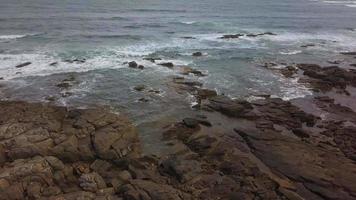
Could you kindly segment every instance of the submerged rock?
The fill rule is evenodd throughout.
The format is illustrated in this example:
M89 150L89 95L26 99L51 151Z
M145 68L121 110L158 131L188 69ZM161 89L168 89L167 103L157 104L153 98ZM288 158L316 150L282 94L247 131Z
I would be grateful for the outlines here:
M139 86L135 86L134 89L134 90L138 91L142 91L147 87L144 85L137 85Z

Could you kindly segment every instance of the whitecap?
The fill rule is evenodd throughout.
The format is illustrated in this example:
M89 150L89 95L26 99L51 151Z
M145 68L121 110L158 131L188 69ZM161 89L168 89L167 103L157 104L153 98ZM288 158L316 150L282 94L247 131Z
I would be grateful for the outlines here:
M28 36L26 35L0 35L0 40L9 40L21 38Z
M182 21L181 23L189 25L194 24L197 22L195 21Z
M295 50L293 51L285 51L287 52L283 51L279 52L280 54L285 55L295 55L303 52L300 50Z

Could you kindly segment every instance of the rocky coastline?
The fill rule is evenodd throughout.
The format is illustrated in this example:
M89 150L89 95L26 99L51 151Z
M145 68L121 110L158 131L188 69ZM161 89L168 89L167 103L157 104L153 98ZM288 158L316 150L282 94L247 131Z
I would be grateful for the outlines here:
M356 70L351 67L347 69L336 66L321 66L316 64L292 63L283 68L276 67L280 63L266 63L260 66L271 70L287 78L296 78L315 92L312 97L295 99L288 101L262 94L253 100L233 99L203 87L202 83L190 80L182 76L172 77L171 86L179 92L188 92L196 98L197 102L193 107L197 113L160 129L162 141L172 149L163 156L143 154L138 132L129 119L102 108L88 109L65 108L49 104L8 101L0 102L0 200L35 199L60 200L64 199L147 200L226 199L232 200L243 199L338 199L342 200L356 199L356 108L355 102ZM204 73L186 66L178 68L182 75L204 76ZM67 80L57 87L67 88L72 80ZM135 62L130 62L128 67L144 69ZM175 68L174 63L161 63L162 67ZM343 52L342 56L353 57L354 52ZM142 86L134 89L138 91L146 89ZM154 62L158 58L146 58ZM195 57L204 55L196 52Z

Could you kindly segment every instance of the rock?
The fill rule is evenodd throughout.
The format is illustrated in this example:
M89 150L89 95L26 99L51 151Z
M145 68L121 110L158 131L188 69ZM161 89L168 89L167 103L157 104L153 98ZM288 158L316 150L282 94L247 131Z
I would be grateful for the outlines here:
M194 56L199 57L203 55L201 52L195 52L191 54L193 55L191 56Z
M308 82L312 88L316 89L315 90L324 92L329 91L334 88L343 91L341 92L346 92L347 85L356 86L356 73L355 71L343 69L336 66L322 67L318 65L312 64L298 64L297 67L303 70L303 74L310 78L302 79L300 81Z
M166 174L167 174L180 182L186 182L190 180L199 175L202 171L200 164L200 163L194 160L186 160L181 158L171 157L162 161L160 164L160 169L161 173Z
M53 62L48 65L53 66L59 65L58 64L58 62Z
M145 90L146 86L144 85L137 85L139 86L135 86L134 89L134 90L138 91L142 91Z
M194 69L191 68L187 66L183 66L180 68L181 74L186 75L193 74L197 76L201 76L199 77L205 76L201 71Z
M137 68L138 66L138 64L134 61L132 61L128 63L129 67L132 68Z
M180 78L174 78L174 83L188 86L193 87L197 86L200 87L204 84L201 83L196 81L191 81Z
M95 192L101 189L106 188L106 184L103 178L98 174L94 172L89 174L83 174L79 179L79 183L81 188L82 186L83 190L91 192Z
M18 68L21 68L29 65L33 63L29 62L26 62L21 64L20 64L14 67Z
M138 69L142 69L140 70L144 69L144 66L143 65L138 65Z
M60 88L67 89L71 87L72 85L70 83L66 82L63 82L56 85L56 86Z
M205 89L197 89L197 98L203 100L201 99L206 99L211 98L217 96L217 92L215 90Z
M199 121L193 118L184 118L183 121L184 125L190 128L197 128L195 127L199 126Z
M124 199L137 200L146 199L169 200L189 200L193 198L188 194L180 191L166 184L161 184L153 182L149 180L143 180L137 179L131 181L130 184L125 185L121 188L120 193L124 198Z
M350 66L355 67L356 67L356 63L354 64L350 64Z
M233 117L241 117L252 109L252 108L251 104L245 101L233 100L225 96L217 96L209 99L209 103L206 105L210 108L214 110L222 113L228 116Z
M147 60L153 63L155 63L156 60L161 60L161 58L155 58L150 57L146 58L143 58L143 60Z
M342 52L339 54L346 55L355 56L356 54L356 52Z
M348 169L355 168L355 164L334 152L323 148L319 146L314 146L310 144L285 136L273 131L263 134L257 132L249 131L250 132L240 133L255 155L265 163L270 168L279 172L297 183L302 183L307 190L308 193L301 192L298 194L304 198L309 198L314 195L328 199L352 199L356 190L356 186L353 180L355 179L355 173Z
M224 35L218 39L236 39L241 37L245 35L243 34L232 34L228 35Z
M143 98L139 98L138 101L141 102L149 102L150 100L146 98L142 97Z
M266 35L271 35L272 36L277 35L271 32L263 32L265 33L252 34L248 34L245 36L250 37L254 37Z
M299 46L303 48L313 47L317 45L311 43L310 44L306 44Z
M166 62L168 63L161 63L157 64L168 68L173 68L174 66L174 64L170 62Z
M197 39L194 37L189 36L185 36L180 38L187 39Z
M64 62L71 63L81 64L86 62L86 59L84 58L77 58L75 59L70 59L64 60Z
M280 69L280 71L285 77L290 78L297 73L298 69L292 66L287 66L287 67Z
M56 100L57 99L53 96L49 96L45 98L47 101L51 101L52 102Z
M4 80L4 78L2 77L0 77L0 80Z

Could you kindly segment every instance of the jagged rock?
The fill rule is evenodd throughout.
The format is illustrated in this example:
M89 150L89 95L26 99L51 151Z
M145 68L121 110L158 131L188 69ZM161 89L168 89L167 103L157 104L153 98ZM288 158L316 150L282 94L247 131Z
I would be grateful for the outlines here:
M236 100L232 100L229 98L225 96L217 96L209 99L209 103L207 105L209 108L222 113L228 116L233 117L241 117L252 109L252 106L246 101Z
M188 200L193 198L188 194L175 189L172 187L168 185L164 184L160 184L147 180L132 180L130 184L124 185L121 190L121 194L123 195L124 199L137 200L145 199L166 200Z
M173 177L177 180L181 182L186 182L196 177L200 174L201 174L202 170L199 162L195 160L188 160L180 158L174 157L170 157L170 158L163 160L160 164L160 169L161 173L166 174Z
M137 68L138 66L138 64L134 61L132 61L128 63L128 66L131 68Z
M83 190L91 192L95 192L101 189L106 188L106 184L103 178L98 174L94 172L93 173L87 174L83 174L79 179L79 183Z
M191 56L194 56L199 57L203 55L201 52L195 52L191 54L193 55Z

